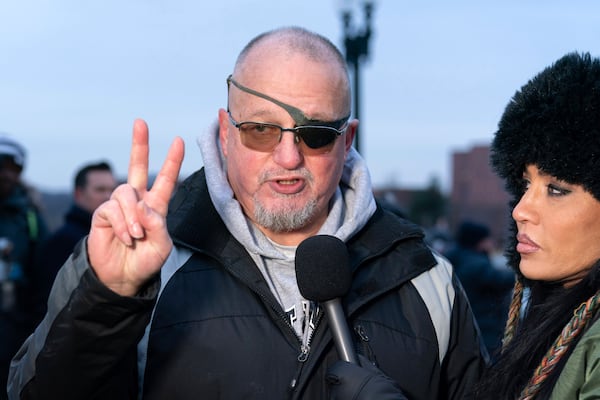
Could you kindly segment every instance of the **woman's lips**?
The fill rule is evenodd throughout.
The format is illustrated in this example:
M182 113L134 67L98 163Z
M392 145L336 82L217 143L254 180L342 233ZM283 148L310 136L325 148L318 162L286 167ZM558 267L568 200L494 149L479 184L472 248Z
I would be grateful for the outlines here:
M525 234L518 233L516 237L518 242L516 248L517 252L521 254L528 254L533 253L539 250L540 246L538 245Z

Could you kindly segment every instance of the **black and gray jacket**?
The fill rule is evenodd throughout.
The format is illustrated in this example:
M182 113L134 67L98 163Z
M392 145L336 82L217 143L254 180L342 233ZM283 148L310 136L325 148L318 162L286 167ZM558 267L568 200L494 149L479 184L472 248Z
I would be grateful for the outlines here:
M168 223L175 247L161 273L137 298L119 297L99 282L87 262L85 242L81 244L59 273L50 297L47 315L13 360L9 385L10 398L37 399L294 399L329 399L325 376L327 368L338 359L326 318L318 316L309 352L302 351L301 343L253 260L242 245L232 237L210 201L204 176L201 171L187 179L172 201ZM484 362L478 334L468 303L447 261L431 253L424 243L421 230L379 207L365 227L347 242L353 273L353 286L343 302L359 353L376 362L380 369L398 383L409 399L417 400L448 399L469 399L468 392L478 378Z

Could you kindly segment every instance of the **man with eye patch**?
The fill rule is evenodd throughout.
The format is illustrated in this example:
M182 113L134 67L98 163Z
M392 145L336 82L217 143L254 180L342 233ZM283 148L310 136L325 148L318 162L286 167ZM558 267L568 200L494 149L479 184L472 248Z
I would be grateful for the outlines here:
M366 163L352 146L358 122L351 118L349 77L343 56L328 39L299 27L287 27L266 32L251 40L239 55L231 75L226 79L227 105L218 111L218 125L199 140L204 167L176 186L184 151L182 139L176 138L152 187L148 189L148 128L143 120L135 120L128 178L94 214L91 231L59 272L49 301L47 315L13 360L8 391L12 398L267 399L468 399L487 357L467 301L449 263L427 249L421 228L401 219L375 203ZM315 235L333 235L346 243L352 271L352 288L342 301L359 363L341 361L321 305L302 297L296 281L294 257L298 244Z

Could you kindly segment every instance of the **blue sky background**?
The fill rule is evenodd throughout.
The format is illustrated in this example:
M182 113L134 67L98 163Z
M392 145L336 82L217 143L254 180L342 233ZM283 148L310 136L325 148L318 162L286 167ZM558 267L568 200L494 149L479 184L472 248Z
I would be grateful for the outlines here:
M0 2L0 130L17 138L29 149L25 179L43 190L70 190L74 169L89 160L108 159L120 176L126 175L132 123L138 116L149 122L151 139L151 170L158 170L174 135L182 136L187 144L182 174L184 178L203 164L195 140L207 129L226 100L225 80L241 47L256 34L282 25L301 25L327 36L343 50L340 8L353 2L341 0L231 0L209 1L185 0L106 0L93 2L73 0L5 0ZM375 5L371 57L362 70L361 145L375 185L424 186L435 176L446 190L450 187L451 152L490 142L504 107L516 90L549 64L569 51L586 51L600 57L600 1L506 0L493 2L458 0L450 2L430 1L378 0ZM354 13L363 20L360 8Z

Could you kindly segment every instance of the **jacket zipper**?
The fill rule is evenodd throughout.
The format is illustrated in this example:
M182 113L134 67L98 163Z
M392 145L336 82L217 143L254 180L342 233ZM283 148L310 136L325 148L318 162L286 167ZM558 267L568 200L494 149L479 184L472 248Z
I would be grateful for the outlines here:
M291 331L299 344L300 352L297 357L298 365L297 369L290 383L289 388L290 392L295 391L305 363L308 359L310 351L310 343L314 335L320 324L319 323L322 318L323 313L320 309L318 313L315 324L315 328L308 338L306 345L303 344L301 339L297 336L293 327L288 320L286 315L280 311L278 307L274 306L268 297L264 295L259 291L255 290L255 291L268 305L269 303L271 307L280 318L280 319Z
M320 307L315 321L315 328L310 334L305 345L301 343L300 352L297 358L298 366L295 374L290 383L289 388L292 392L296 390L298 382L302 373L302 371L306 361L308 360L311 347L310 345L315 333L320 326L320 322L324 313Z
M278 302L275 306L268 296L264 295L261 291L256 289L252 285L248 285L258 296L262 298L264 302L270 306L271 308L284 324L288 327L299 344L300 352L297 357L298 365L296 372L290 383L289 388L290 393L295 391L304 366L309 357L311 341L320 325L320 322L324 314L323 310L319 306L319 309L315 323L315 328L308 338L306 345L303 345L302 340L296 335L295 330L289 321L286 314L282 312ZM227 268L232 274L240 279L244 282L248 282L248 279L232 271L231 269Z
M363 349L363 353L373 365L377 366L377 361L374 353L370 345L370 339L362 325L359 324L354 327L354 330L360 339L361 343L361 348Z

